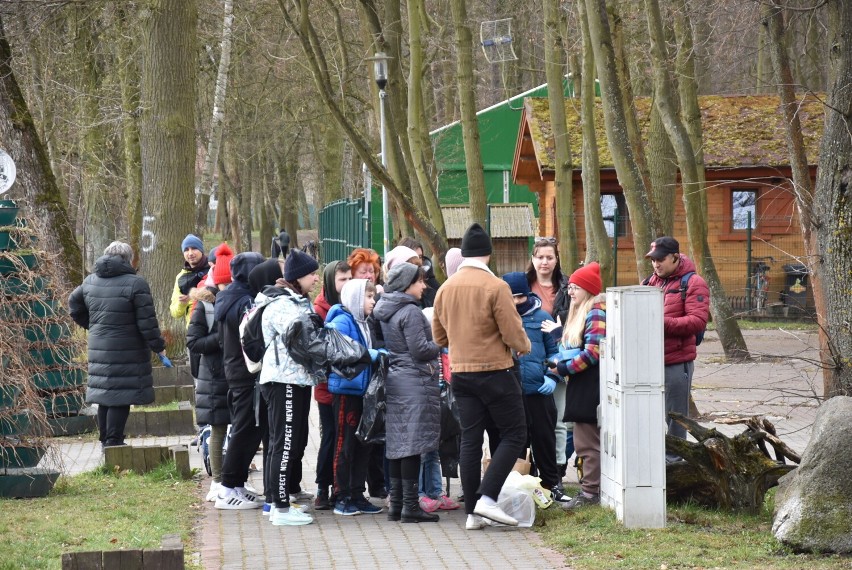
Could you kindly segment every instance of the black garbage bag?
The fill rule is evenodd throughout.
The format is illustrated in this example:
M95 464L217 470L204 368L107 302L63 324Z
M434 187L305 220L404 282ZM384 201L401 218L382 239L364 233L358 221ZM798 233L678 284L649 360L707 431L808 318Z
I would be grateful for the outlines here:
M319 334L320 340L325 348L327 361L332 371L343 378L352 379L359 375L365 368L371 364L371 359L367 347L351 339L337 330L325 327Z
M370 363L370 357L366 347L344 335L335 329L326 328L321 317L315 313L301 314L291 322L284 335L284 340L288 352L295 362L305 367L310 373L326 375L329 368L344 378L353 378L363 371Z
M283 336L287 351L293 360L307 369L310 374L324 374L327 368L327 357L325 347L319 339L319 334L324 328L324 320L314 312L306 314L301 314L291 322Z
M459 411L452 390L451 384L442 381L441 394L441 433L440 438L442 441L457 436L461 434Z
M388 366L388 359L386 355L381 354L373 370L371 378L363 398L363 409L361 419L356 431L356 437L364 444L385 443L385 414L386 410L385 391L385 383Z
M459 413L452 390L451 384L442 381L441 394L441 431L439 449L439 454L442 473L447 477L458 477L458 469L460 450L459 443L461 431Z

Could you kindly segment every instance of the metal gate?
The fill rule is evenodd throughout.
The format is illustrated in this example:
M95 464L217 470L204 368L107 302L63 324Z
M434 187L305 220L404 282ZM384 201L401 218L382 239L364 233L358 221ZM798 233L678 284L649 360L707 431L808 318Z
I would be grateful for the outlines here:
M364 208L364 199L355 200L341 199L326 205L319 213L319 222L320 262L325 263L331 260L345 260L353 249L361 247L370 248L369 219Z

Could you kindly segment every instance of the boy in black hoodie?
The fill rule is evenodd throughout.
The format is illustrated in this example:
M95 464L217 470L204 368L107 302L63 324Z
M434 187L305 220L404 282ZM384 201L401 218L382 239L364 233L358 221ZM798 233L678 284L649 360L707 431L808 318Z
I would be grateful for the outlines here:
M231 439L222 467L221 486L215 504L216 509L238 510L260 508L265 500L244 488L251 461L262 439L263 431L267 427L266 406L260 406L257 411L261 417L255 417L255 394L257 373L250 373L246 367L239 336L239 325L246 310L255 298L249 285L249 272L265 260L260 253L246 252L235 256L231 263L232 284L218 294L214 308L214 319L218 325L219 341L224 356L224 371L228 386L228 402L231 414Z

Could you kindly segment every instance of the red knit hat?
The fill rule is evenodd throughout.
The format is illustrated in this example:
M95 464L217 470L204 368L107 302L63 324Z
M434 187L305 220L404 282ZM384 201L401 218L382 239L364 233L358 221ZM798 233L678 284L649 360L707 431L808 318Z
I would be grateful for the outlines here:
M224 284L229 284L232 280L230 264L234 256L233 252L230 248L227 243L223 243L216 248L216 259L213 270L213 282L215 285Z
M575 284L594 296L598 295L602 289L602 283L600 273L600 265L596 262L591 262L576 270L569 278L569 283Z

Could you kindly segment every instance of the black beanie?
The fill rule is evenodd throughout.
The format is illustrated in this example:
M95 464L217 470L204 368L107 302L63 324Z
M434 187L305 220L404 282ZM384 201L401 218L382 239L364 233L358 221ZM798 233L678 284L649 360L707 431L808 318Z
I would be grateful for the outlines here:
M461 252L463 257L481 257L491 255L492 251L492 244L490 238L481 225L475 223L470 226L462 237L461 246Z
M285 262L284 273L284 279L291 283L318 270L319 266L317 261L311 256L299 250L292 250Z

